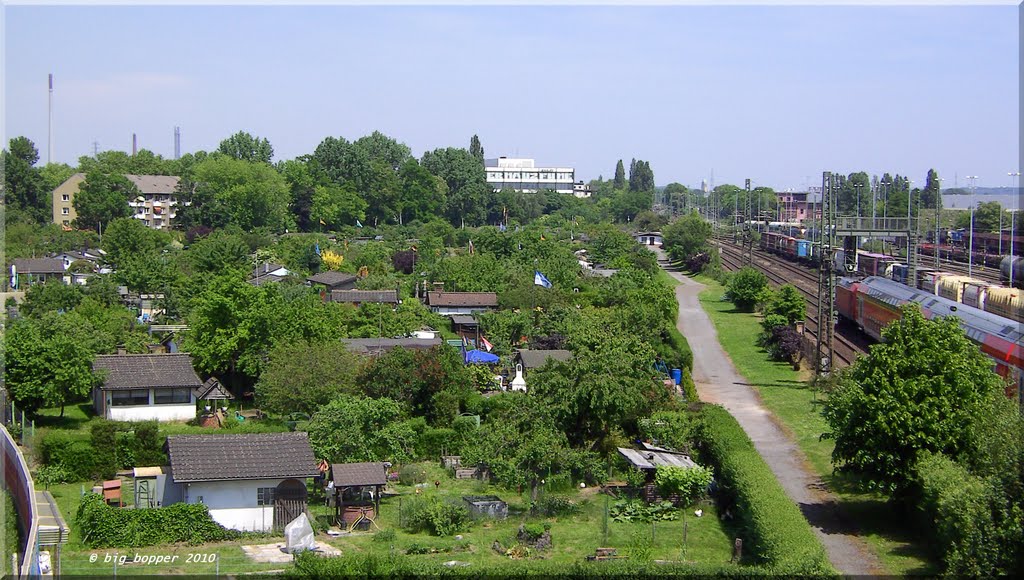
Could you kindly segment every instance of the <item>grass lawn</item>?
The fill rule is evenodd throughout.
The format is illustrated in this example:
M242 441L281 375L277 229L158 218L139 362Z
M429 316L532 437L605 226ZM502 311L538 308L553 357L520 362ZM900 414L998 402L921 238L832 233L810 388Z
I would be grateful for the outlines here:
M929 560L913 529L900 524L906 521L893 515L893 509L883 496L859 492L849 478L833 475L831 461L832 441L819 439L828 429L820 411L820 399L808 386L809 370L794 371L790 365L770 360L765 350L756 345L756 336L761 332L759 315L737 312L731 302L721 301L725 289L717 282L704 276L696 276L696 280L707 286L698 298L715 326L720 342L738 370L757 390L764 404L779 420L785 430L793 436L807 457L810 464L840 500L849 518L860 525L862 533L891 574L930 574L938 572L935 564Z

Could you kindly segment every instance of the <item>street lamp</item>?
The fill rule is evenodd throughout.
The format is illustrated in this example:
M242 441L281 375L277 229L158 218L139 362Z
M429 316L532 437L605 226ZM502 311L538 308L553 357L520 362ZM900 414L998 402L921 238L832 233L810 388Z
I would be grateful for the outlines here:
M1014 201L1014 209L1011 213L1010 244L1009 253L1010 257L1008 277L1008 283L1012 288L1014 285L1014 258L1014 236L1015 230L1014 226L1015 214L1019 207L1018 205L1019 195L1017 191L1017 178L1022 174L1018 171L1007 173L1011 177L1012 189L1012 193ZM1002 233L999 235L1001 240Z
M860 205L860 201L861 191L864 186L864 183L855 183L853 186L855 189L857 197L857 207L858 227L859 225L859 218L861 214Z
M973 239L974 217L974 212L976 203L975 198L975 181L979 177L975 175L965 177L971 181L971 192L970 236L968 252L968 277L972 277L973 251Z

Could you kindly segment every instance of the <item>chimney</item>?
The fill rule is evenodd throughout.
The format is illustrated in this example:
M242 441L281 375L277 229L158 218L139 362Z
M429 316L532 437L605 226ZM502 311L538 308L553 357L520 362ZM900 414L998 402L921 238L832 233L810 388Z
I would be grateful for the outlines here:
M127 354L125 345L123 344L118 344L117 347L117 354L120 355L125 355Z

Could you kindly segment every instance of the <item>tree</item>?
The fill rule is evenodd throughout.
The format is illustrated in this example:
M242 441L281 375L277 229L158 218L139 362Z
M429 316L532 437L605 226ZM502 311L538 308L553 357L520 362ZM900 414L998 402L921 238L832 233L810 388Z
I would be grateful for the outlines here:
M977 206L973 213L973 217L974 221L973 228L975 232L997 232L1000 225L1007 226L1010 222L1010 217L1007 211L1006 213L999 202L981 202ZM967 229L971 227L971 211L960 211L957 216L956 227Z
M469 150L470 154L478 160L482 165L484 162L484 149L481 144L479 137L475 133L471 139Z
M711 235L711 224L703 219L699 214L693 212L669 224L663 231L663 248L673 260L678 261L688 260L692 256L709 250L708 241Z
M449 347L437 347L427 350L411 350L396 348L370 362L360 373L356 380L363 388L366 395L375 398L389 398L406 406L412 416L424 416L431 424L443 427L450 425L458 411L457 406L454 414L448 414L447 409L436 406L443 392L452 395L459 401L464 401L470 389L471 379L459 352Z
M765 316L776 315L780 316L784 319L786 324L791 326L804 319L806 315L806 302L799 290L790 284L785 284L776 291L771 293L770 297L763 311Z
M655 189L654 175L648 162L641 160L635 160L631 165L629 176L629 190L636 192L651 192Z
M310 217L312 222L323 225L331 229L337 229L343 226L354 226L357 220L365 219L366 202L352 189L350 185L341 186L333 185L317 186L313 195Z
M300 231L309 231L315 229L316 222L310 219L310 212L312 208L312 199L317 184L307 160L295 160L286 160L278 163L277 170L283 176L291 191L289 207L291 212L296 218L296 224Z
M308 427L310 442L317 457L325 459L331 463L386 461L400 463L411 459L411 451L415 445L415 433L410 425L402 420L406 418L400 405L389 398L372 399L342 394L318 410L313 416Z
M710 468L706 468L698 465L690 468L686 468L669 465L657 465L655 473L655 482L662 496L666 498L677 494L680 498L679 503L684 507L691 504L704 493L713 480L713 472Z
M155 257L159 250L169 243L169 237L166 232L159 231L148 227L139 220L134 218L119 218L110 222L105 229L101 247L107 252L104 261L116 268L123 265L126 261L132 258L143 257L149 259Z
M988 451L981 435L995 405L1004 403L1002 379L992 371L991 361L966 337L957 319L952 317L931 321L925 319L915 303L901 308L901 318L889 324L881 333L885 342L872 346L868 356L859 358L841 378L825 404L824 415L831 431L824 436L836 440L832 460L837 471L857 474L867 487L889 493L906 492L913 475L913 466L924 451L938 452L965 464L977 463Z
M925 187L921 192L920 202L923 208L937 209L941 209L942 205L941 200L941 183L937 171L933 169L929 169L926 179Z
M614 174L613 185L614 189L620 190L625 188L626 184L626 177L623 162L621 159L617 162Z
M486 217L486 201L491 192L491 188L487 182L484 168L470 152L465 149L455 148L446 148L425 152L421 161L422 166L446 182L448 190L444 214L453 225L480 224Z
M89 347L95 330L80 316L71 314L61 315L51 313L38 320L25 318L16 320L8 327L5 348L5 383L12 400L21 408L34 415L37 410L45 406L59 406L63 417L65 404L84 398L100 381L92 372L93 351Z
M266 138L261 139L243 131L240 131L220 142L218 151L235 159L251 162L269 164L273 155L273 148Z
M361 357L353 353L342 342L311 343L307 341L280 343L270 350L267 363L254 389L261 408L282 415L295 412L312 414L341 394L356 394L355 377L362 363Z
M24 136L12 138L9 142L9 149L3 150L4 200L9 207L25 211L34 221L44 222L49 220L49 191L46 187L38 169L34 167L39 157L33 142Z
M133 212L128 202L139 194L138 189L128 179L118 174L109 174L93 171L86 176L74 198L73 202L77 215L74 226L81 229L101 229L105 225L118 218L130 217Z
M433 174L414 159L409 159L399 169L400 191L399 198L396 203L400 225L413 220L428 221L439 213L445 205L447 194L447 185L445 181Z
M192 209L198 214L198 224L220 227L231 223L246 231L261 227L266 227L279 232L294 226L294 217L289 213L290 189L284 178L268 164L254 163L218 155L209 158L196 166L194 172L197 185Z
M747 312L752 312L757 305L765 301L769 290L767 276L761 271L751 267L743 267L730 277L726 287L729 300L733 302L737 309Z
M364 152L367 158L372 162L379 162L390 168L392 172L397 171L406 161L413 159L409 147L378 131L374 131L371 135L362 137L353 142L353 147Z

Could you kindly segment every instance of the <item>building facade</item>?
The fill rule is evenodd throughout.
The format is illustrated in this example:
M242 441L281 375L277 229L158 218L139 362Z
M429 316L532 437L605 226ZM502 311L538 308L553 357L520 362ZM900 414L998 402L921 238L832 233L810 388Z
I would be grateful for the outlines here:
M134 217L153 229L171 229L179 202L177 190L180 178L175 176L125 174L124 176L137 187L139 194L128 202ZM52 191L53 222L69 229L77 216L73 204L74 198L86 177L85 173L75 173Z
M532 193L545 189L549 189L569 195L575 195L575 173L573 168L565 167L536 167L534 159L500 157L495 159L486 159L484 163L487 181L494 191L499 191L503 189L510 189L521 192Z

